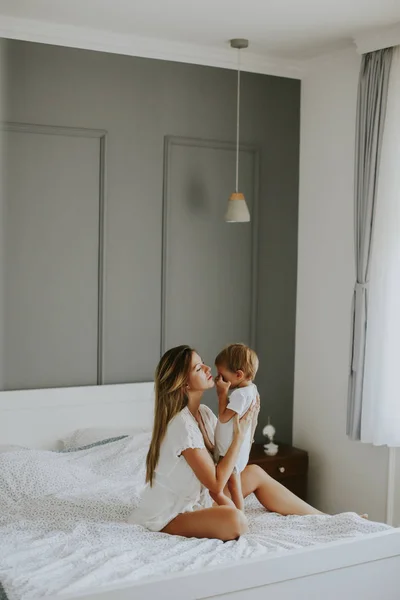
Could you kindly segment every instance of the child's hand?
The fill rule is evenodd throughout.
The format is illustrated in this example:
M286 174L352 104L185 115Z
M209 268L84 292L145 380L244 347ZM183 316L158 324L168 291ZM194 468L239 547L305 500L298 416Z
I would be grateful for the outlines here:
M224 381L221 375L217 375L215 378L215 381L217 393L218 396L225 395L227 394L231 384L228 382Z

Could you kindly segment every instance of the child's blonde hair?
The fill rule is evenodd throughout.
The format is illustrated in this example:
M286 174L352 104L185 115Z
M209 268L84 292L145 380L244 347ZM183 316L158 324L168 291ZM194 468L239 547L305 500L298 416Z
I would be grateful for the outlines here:
M256 352L244 344L238 343L234 344L231 344L225 347L217 356L215 360L215 366L225 366L229 371L234 372L241 370L246 378L252 380L255 378L259 365L259 360Z

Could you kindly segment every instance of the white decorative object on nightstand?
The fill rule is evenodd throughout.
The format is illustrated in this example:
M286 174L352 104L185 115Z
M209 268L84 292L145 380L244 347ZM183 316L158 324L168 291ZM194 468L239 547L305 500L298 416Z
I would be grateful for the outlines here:
M272 456L276 455L279 449L278 445L273 442L273 439L276 432L275 428L270 422L270 417L268 417L268 423L263 429L263 435L268 438L269 442L268 444L264 444L264 451L267 455Z

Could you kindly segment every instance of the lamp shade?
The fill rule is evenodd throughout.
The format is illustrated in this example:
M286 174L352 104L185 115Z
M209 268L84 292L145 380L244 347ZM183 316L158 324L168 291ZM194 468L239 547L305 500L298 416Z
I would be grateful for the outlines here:
M225 221L228 223L250 222L250 215L244 195L241 193L232 193L229 199L228 204L227 210L225 216Z

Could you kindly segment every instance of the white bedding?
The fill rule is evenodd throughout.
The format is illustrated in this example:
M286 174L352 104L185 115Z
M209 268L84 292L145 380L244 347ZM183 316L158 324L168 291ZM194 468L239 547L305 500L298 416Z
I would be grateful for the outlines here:
M236 541L225 543L215 540L188 539L149 532L139 526L128 525L125 521L139 498L144 478L144 463L150 435L143 433L128 438L77 452L63 453L23 449L0 452L0 579L9 600L40 598L47 594L80 592L89 587L132 582L141 578L229 563L245 557L249 558L273 552L286 552L296 548L382 531L388 526L363 520L352 512L336 516L282 517L265 511L254 498L248 499L246 509L250 522L250 532Z

